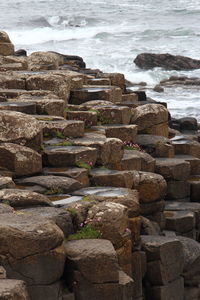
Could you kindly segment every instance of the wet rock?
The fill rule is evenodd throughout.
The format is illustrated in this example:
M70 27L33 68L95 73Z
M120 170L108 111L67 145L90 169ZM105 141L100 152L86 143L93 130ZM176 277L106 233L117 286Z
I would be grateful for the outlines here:
M50 200L45 196L40 194L25 190L13 189L4 189L0 190L0 202L5 203L9 203L10 206L15 207L22 207L41 206L50 206L52 205Z
M138 131L140 131L155 125L169 121L168 120L168 111L163 105L157 104L145 104L147 105L140 106L132 110L132 116L131 123L134 124L138 125Z
M2 125L3 130L1 130L0 135L0 141L6 143L14 143L29 147L36 150L40 149L41 144L42 140L42 135L41 128L37 120L34 118L25 114L19 113L20 112L4 111L0 111L0 121Z
M167 53L165 54L164 54L143 53L138 55L134 61L135 64L139 67L143 69L151 69L157 67L161 67L168 70L188 70L199 69L200 67L200 61L195 59L178 55L172 55Z
M17 176L22 176L33 175L42 171L42 158L40 154L39 154L35 151L27 147L10 143L4 143L0 145L0 166L5 167L9 170L13 172L14 176L19 177Z
M159 93L160 93L164 92L164 88L162 86L158 85L157 85L152 89L155 91Z
M190 130L196 131L198 130L197 121L195 118L190 117L187 117L179 119L180 129L182 131L192 131Z
M2 90L2 88L5 89L25 89L25 80L21 78L14 76L16 75L12 75L4 74L0 73L0 85Z
M30 299L28 294L26 286L24 281L19 280L3 279L1 280L0 281L0 298L3 300L8 300L6 299L13 300L28 300Z
M27 51L23 49L20 49L14 52L14 56L25 56L26 58L27 54Z
M30 190L37 191L37 187L41 187L43 189L43 193L51 195L54 194L59 194L71 192L77 189L81 188L81 184L77 181L71 178L66 177L49 175L50 176L37 176L29 177L17 180L18 184L19 184L25 187L30 187Z
M25 102L25 103L7 102L0 102L0 110L7 110L16 111L28 114L35 114L36 112L36 104L31 102L29 103Z

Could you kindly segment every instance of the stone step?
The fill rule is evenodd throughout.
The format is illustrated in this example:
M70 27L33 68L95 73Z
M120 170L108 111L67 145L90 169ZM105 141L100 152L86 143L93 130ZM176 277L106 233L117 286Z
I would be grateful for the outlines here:
M48 137L52 137L56 136L61 138L70 137L76 138L77 137L82 137L84 134L84 123L83 121L69 120L39 120L40 123L43 129L43 132L44 136Z
M130 123L131 113L130 109L129 108L125 106L108 105L100 106L96 105L90 110L96 111L97 113L98 120L101 125L108 124L122 124L127 125Z
M162 175L166 180L187 180L190 175L190 171L191 171L190 167L190 163L184 160L179 159L175 158L156 158L156 163L155 172Z
M182 198L183 199L190 197L190 185L187 181L183 180L170 180L168 181L167 182L167 193L165 199L169 200L173 200L178 201L180 198L183 202Z
M135 141L139 146L149 154L154 157L160 157L173 158L174 156L174 148L171 141L165 137L161 136L146 134L138 134Z
M96 149L97 149L97 164L101 165L116 164L120 162L123 156L124 151L123 146L123 144L121 140L113 138L106 138L103 134L99 133L88 132L87 134L86 132L83 138L79 138L73 139L71 140L73 144L73 145L80 146L92 147Z
M200 202L200 175L196 175L191 177L188 179L188 182L190 186L190 200L193 202Z
M36 108L36 112L37 114L46 115L52 115L63 116L64 114L64 109L65 105L64 100L52 97L44 96L46 97L38 96L27 95L29 94L25 95L22 95L16 98L7 101L15 101L16 103L17 104L22 105L29 102L34 104Z
M111 85L111 82L109 78L89 78L87 81L87 85L102 86L107 86Z
M89 180L88 176L89 170L85 169L86 168L70 167L62 167L58 168L54 167L56 168L44 168L43 170L43 174L46 175L63 176L69 177L74 179L78 181L83 185L81 186L88 186L89 184Z
M83 121L85 124L85 128L90 128L92 126L96 126L97 124L97 112L91 111L66 111L66 119L69 120L76 120Z
M53 167L59 167L78 166L88 168L95 165L97 158L97 151L95 148L80 146L49 146L44 149L43 156L43 162L44 166Z
M71 104L81 104L87 101L94 100L103 100L110 101L114 103L120 101L122 96L122 91L119 87L107 86L86 86L82 88L74 90L71 91L69 102Z
M118 124L114 125L110 125L105 127L105 131L106 137L113 138L118 138L122 140L124 142L132 142L134 143L136 135L137 135L137 126L135 125L123 125Z
M190 163L191 175L200 175L200 159L196 157L189 155L175 155L175 158L178 159L186 161Z
M196 141L190 140L186 138L184 137L186 136L175 136L175 137L171 139L172 145L173 145L175 150L175 154L190 155L194 156L195 157L200 158L200 143L199 143Z
M7 110L16 111L28 114L36 114L36 104L32 102L26 102L22 103L14 102L0 102L0 110Z
M21 78L19 78L13 75L9 75L5 73L0 73L0 83L1 89L19 89L24 90L26 89L25 80Z

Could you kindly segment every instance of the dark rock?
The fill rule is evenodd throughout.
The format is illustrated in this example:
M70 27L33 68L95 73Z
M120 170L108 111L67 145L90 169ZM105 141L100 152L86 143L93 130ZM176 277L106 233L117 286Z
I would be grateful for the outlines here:
M178 55L172 55L168 53L164 54L142 53L138 55L134 61L135 64L139 67L143 69L151 69L155 67L161 67L168 70L190 70L199 69L200 67L200 60L193 59L191 58Z
M14 52L14 56L27 56L27 51L23 49L20 49Z

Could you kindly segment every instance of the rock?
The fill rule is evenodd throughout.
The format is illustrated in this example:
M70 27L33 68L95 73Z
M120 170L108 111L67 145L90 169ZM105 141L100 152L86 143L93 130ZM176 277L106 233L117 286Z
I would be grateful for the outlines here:
M61 55L51 52L33 52L32 54L28 56L28 64L29 70L34 71L44 70L53 69L57 69L59 65L64 63L64 61Z
M126 235L126 229L128 226L128 208L123 205L118 203L110 202L102 202L104 203L97 204L90 208L88 212L88 216L86 221L92 226L100 231L102 235L100 236L104 239L106 239L110 240L116 249L120 248L123 244L123 240Z
M103 78L107 78L110 79L110 80L112 86L117 86L121 88L122 90L123 91L124 91L126 86L124 74L118 73L105 73L101 74L102 79Z
M15 143L20 145L29 147L36 150L40 149L40 148L42 141L42 135L41 128L37 120L34 118L28 115L17 112L7 111L0 111L0 121L2 128L0 132L0 142L9 143Z
M110 125L112 126L107 126L105 129L106 137L111 138L117 138L125 142L129 141L130 142L134 142L135 138L135 137L137 134L137 126L135 125Z
M165 201L163 200L161 200L159 201L147 203L140 203L140 207L141 215L145 216L145 215L147 216L153 214L157 212L163 212L165 207Z
M56 167L77 166L77 165L83 167L86 163L86 167L93 166L95 165L97 158L97 153L96 149L91 147L77 146L50 146L45 148L43 155L43 161L45 166Z
M13 213L13 209L8 203L7 205L5 201L5 205L4 203L0 203L0 214L9 213Z
M20 185L29 187L33 187L33 191L37 190L37 186L42 187L44 191L42 192L50 195L55 194L61 194L65 193L72 192L80 188L81 188L81 184L77 181L71 178L66 177L49 175L50 176L36 176L24 178L17 181Z
M101 239L85 239L81 240L70 241L65 243L65 249L67 257L67 270L72 268L78 270L84 278L90 282L95 283L118 282L119 278L118 271L118 265L116 253L113 246L110 241L105 240ZM94 266L96 267L94 271Z
M135 124L138 125L138 131L140 131L150 127L154 125L160 124L168 121L168 111L163 105L157 104L145 104L147 105L140 106L132 110L132 113L131 124Z
M14 52L14 56L22 56L26 57L27 55L27 51L23 49L20 49Z
M39 285L29 285L28 288L28 292L30 296L31 294L31 300L42 300L46 299L50 300L64 300L64 298L62 299L63 289L63 285L62 281L57 281L57 282L47 285L37 284ZM70 299L66 299L69 300L74 300L74 298Z
M178 239L181 243L183 247L184 259L184 263L183 274L185 285L194 286L199 286L200 272L200 248L199 243L195 241L185 237L177 237Z
M120 163L113 166L113 169L126 170L135 170L139 171L143 168L141 166L142 164L142 159L138 153L139 151L132 150L134 151L128 150L124 150L124 154L122 159ZM110 165L111 170L112 169L112 165Z
M5 167L9 170L13 172L14 176L24 176L31 175L42 172L42 158L40 154L39 154L35 151L27 147L10 143L2 143L4 144L0 144L0 163L1 167Z
M21 78L16 76L17 75L11 75L0 73L0 81L1 89L25 89L25 80Z
M136 143L145 151L149 154L154 157L164 157L173 158L174 156L174 148L172 144L171 140L167 139L166 137L153 135L144 134L140 134L136 136Z
M9 38L8 34L6 32L2 31L0 31L0 55L6 56L11 55L15 54L14 53L14 47Z
M187 198L190 194L190 184L185 181L175 181L171 180L167 182L167 190L166 199L173 200L173 199L175 200Z
M155 91L159 93L160 93L164 92L164 88L160 85L159 84L157 85L152 89Z
M30 299L28 294L26 286L24 281L19 280L15 280L4 279L0 280L0 299L3 300L8 300L6 299L13 300L28 300Z
M109 101L113 103L121 101L122 93L121 89L119 87L109 86L85 86L81 89L72 90L70 96L69 103L72 104L77 104L79 105L85 102L95 100L102 100Z
M139 195L140 203L147 203L152 202L163 199L163 198L165 195L167 190L167 186L166 182L162 176L160 175L148 172L139 172L140 176L138 189Z
M182 233L186 233L194 229L195 227L195 216L193 212L185 211L169 211L165 210L164 215L165 213L166 221L166 229L168 230L175 231L178 235L182 235Z
M190 155L195 157L200 158L200 143L196 141L193 141L188 139L183 136L179 136L181 137L175 137L172 139L171 140L173 147L174 145L175 153L177 154L186 155Z
M122 124L127 125L130 123L131 117L131 113L130 109L126 106L118 106L110 105L108 106L94 106L93 109L98 112L97 113L98 119L99 121L102 125L107 124Z
M167 300L169 299L180 300L184 299L184 282L183 278L179 277L179 278L171 282L166 285L160 286L152 286L151 288L147 289L147 300L152 300L150 299L159 300Z
M133 295L138 298L135 299L140 299L137 297L142 297L143 293L142 280L144 276L144 273L146 273L146 257L145 252L140 251L136 251L132 253L132 277L134 281L134 284Z
M184 160L190 163L191 175L196 175L200 174L200 159L197 158L193 156L187 155L176 155L175 158L178 159Z
M135 64L139 67L143 69L151 69L155 67L161 67L168 70L190 70L199 69L200 67L200 61L195 59L178 55L172 55L167 53L165 54L164 54L143 53L138 55L134 61Z
M183 160L174 158L156 158L156 165L155 172L162 175L166 180L185 180L189 177L190 173L190 163Z
M142 216L141 219L141 235L153 235L157 236L161 235L161 231L159 225L155 222L153 222L146 218Z
M188 182L190 185L190 200L193 202L199 202L200 198L200 176L196 175L198 176L195 176L191 178L189 178Z
M41 206L52 206L51 201L45 196L40 194L25 190L17 189L3 189L1 190L0 191L0 202L5 203L9 203L10 206L15 207L22 207Z
M35 103L31 103L23 102L25 103L9 102L0 102L0 110L6 110L17 111L22 113L31 114L35 114L36 112L36 105Z
M125 154L129 156L129 157L134 155L141 159L141 171L152 172L154 172L155 168L155 160L152 156L145 152L141 151L136 151L138 150L131 151L125 150ZM128 153L129 151L129 155Z
M188 117L183 118L179 119L180 128L181 132L186 131L196 131L198 130L198 126L196 118Z
M26 83L26 89L29 90L42 90L40 89L51 91L55 93L57 95L67 103L68 97L69 99L70 90L70 86L71 78L64 77L60 75L47 73L48 74L43 74L33 75L27 78Z
M97 114L96 112L88 111L67 111L66 114L66 118L69 120L79 120L84 122L85 126L85 128L90 128L92 126L96 126L97 124Z
M136 190L127 189L127 188L105 187L90 187L88 188L84 188L74 192L73 194L85 197L84 196L90 201L91 200L98 202L112 202L119 203L127 207L129 212L129 217L134 217L139 216L139 210L138 194Z
M7 176L0 176L0 190L6 188L15 188L15 184L12 180L12 178Z

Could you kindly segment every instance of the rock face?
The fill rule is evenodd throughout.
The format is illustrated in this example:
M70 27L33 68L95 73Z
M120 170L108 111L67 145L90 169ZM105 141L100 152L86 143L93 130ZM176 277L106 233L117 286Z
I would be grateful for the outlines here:
M139 67L143 69L151 69L157 67L161 67L168 70L188 70L199 69L200 67L200 60L193 59L191 58L178 55L172 55L168 53L164 54L143 53L138 55L134 61L135 64Z
M29 147L38 150L38 148L40 148L42 140L42 135L41 128L37 120L34 118L25 114L19 113L21 112L4 111L0 111L0 125L1 123L0 132L0 142L3 142L14 143Z

